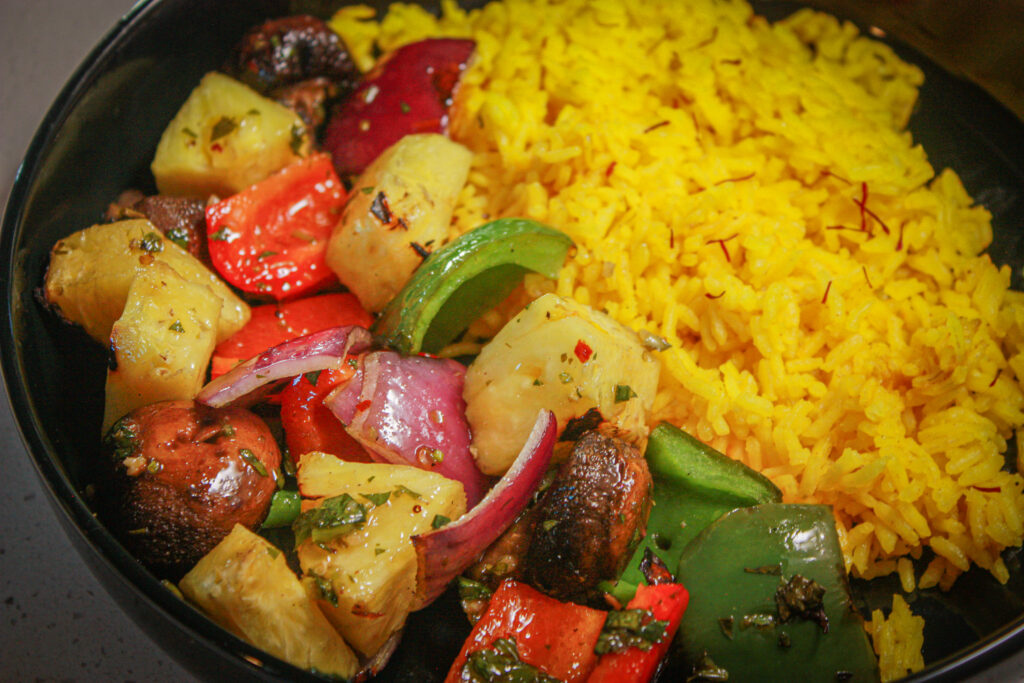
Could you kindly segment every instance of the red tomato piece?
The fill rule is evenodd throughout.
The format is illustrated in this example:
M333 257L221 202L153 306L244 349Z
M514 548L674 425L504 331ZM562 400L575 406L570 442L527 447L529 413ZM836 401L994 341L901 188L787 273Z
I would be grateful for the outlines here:
M338 220L347 195L334 169L329 154L319 153L297 162L241 192L206 208L208 248L213 265L228 282L245 292L270 296L279 300L301 296L336 282L336 277L326 264L325 255L329 237Z
M512 580L506 580L494 593L485 612L476 624L448 673L446 683L456 683L470 653L491 647L496 640L504 638L514 639L521 660L566 683L585 681L598 660L594 648L606 618L606 612L573 603L562 602L542 594L529 586Z
M355 296L347 292L321 295L284 303L252 307L250 321L237 333L217 346L212 361L211 378L223 374L239 363L285 341L333 327L348 325L370 326L374 319L360 304Z
M675 635L688 603L689 595L686 588L676 582L656 585L639 585L634 597L626 608L650 610L654 619L667 622L665 636L646 651L635 647L621 652L609 653L602 656L586 683L645 683L653 678Z
M337 110L328 123L325 133L324 148L332 153L335 167L342 176L358 175L381 153L405 135L416 133L445 133L456 86L475 48L475 41L463 39L436 38L428 39L402 46L381 60L365 77L357 89Z
M347 433L339 420L323 403L323 398L338 385L349 380L355 370L347 363L340 368L321 371L315 378L315 384L310 381L314 378L309 375L299 376L282 391L280 399L281 405L281 420L290 457L296 462L304 454L313 451L328 453L347 461L362 462L372 462L371 458L359 443Z

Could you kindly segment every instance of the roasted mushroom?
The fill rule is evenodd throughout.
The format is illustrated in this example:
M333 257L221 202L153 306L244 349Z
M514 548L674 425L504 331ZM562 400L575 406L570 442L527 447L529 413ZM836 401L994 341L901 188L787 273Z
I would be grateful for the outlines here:
M105 478L97 484L98 511L123 544L139 559L159 576L177 579L227 535L236 523L255 530L265 517L278 478L281 454L270 430L259 417L241 408L211 408L189 401L168 401L141 407L116 422L104 439Z

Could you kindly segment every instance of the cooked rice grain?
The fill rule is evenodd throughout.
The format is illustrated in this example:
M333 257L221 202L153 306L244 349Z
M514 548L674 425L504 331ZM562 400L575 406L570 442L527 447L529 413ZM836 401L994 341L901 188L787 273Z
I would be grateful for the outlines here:
M953 170L935 172L905 129L923 74L848 24L806 9L772 26L740 1L678 0L660 2L505 0L468 13L445 1L441 20L414 6L397 6L377 25L364 8L343 9L333 22L365 65L375 40L384 50L430 35L471 36L478 42L477 63L465 74L451 135L475 151L475 161L455 219L460 232L499 216L527 215L571 234L579 247L557 282L558 293L605 310L621 322L669 340L654 419L670 421L772 477L788 501L832 504L851 574L867 578L898 571L905 586L914 585L913 571L901 560L930 547L935 556L916 584L949 586L972 562L1007 580L999 552L1022 541L1022 478L1003 469L1007 441L1024 423L1023 371L1024 294L1009 289L1010 270L994 266L983 252L992 239L989 212L973 203Z

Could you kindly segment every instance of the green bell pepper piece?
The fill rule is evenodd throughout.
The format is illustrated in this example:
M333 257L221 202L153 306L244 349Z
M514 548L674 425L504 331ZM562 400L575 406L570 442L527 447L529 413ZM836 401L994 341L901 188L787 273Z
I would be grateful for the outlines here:
M431 254L414 273L401 291L388 305L372 330L387 344L401 353L436 352L456 338L472 321L507 297L530 270L552 278L556 278L573 241L563 233L529 219L503 218L485 224L465 234Z
M731 511L707 527L682 551L677 578L690 591L690 601L678 634L687 662L697 667L706 657L728 672L728 683L787 681L878 681L877 663L859 614L854 610L831 507L821 505L770 503ZM793 614L785 621L786 606L780 607L777 591L788 582L798 583L812 579L825 594L812 602L827 618L827 633L819 611L817 616ZM794 599L806 593L788 592Z
M661 423L651 431L645 455L653 480L653 504L646 529L646 534L618 583L604 588L622 602L627 602L643 579L639 566L646 547L672 568L676 567L685 546L707 526L730 510L762 503L781 501L781 491L767 478L738 461L731 459L671 424Z

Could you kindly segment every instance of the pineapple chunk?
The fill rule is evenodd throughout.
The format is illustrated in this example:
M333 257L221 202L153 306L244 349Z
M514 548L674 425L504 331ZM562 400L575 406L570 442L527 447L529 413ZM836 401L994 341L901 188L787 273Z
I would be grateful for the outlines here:
M648 431L646 415L652 410L661 364L646 351L636 334L606 315L571 300L565 300L548 293L526 307L486 345L466 373L463 396L467 403L466 415L473 435L473 447L479 468L486 474L497 475L507 470L526 441L539 409L550 409L557 417L560 431L573 419L596 407L604 418L619 428L621 435L643 449Z
M102 429L104 434L116 420L138 407L165 400L192 399L202 386L215 344L221 301L208 287L186 281L165 263L157 262L139 273L130 285L123 314L113 325L110 342L113 362L107 373L105 410Z
M461 483L431 472L408 466L344 462L332 455L314 452L303 455L299 462L297 477L302 494L316 499L304 501L304 510L320 507L325 499L347 494L365 508L365 521L347 533L319 544L308 538L297 545L297 553L303 573L329 589L321 591L320 607L338 630L353 647L367 657L373 655L395 631L401 628L414 605L417 565L416 555L410 540L412 536L429 531L447 519L453 520L465 513L466 502Z
M212 72L205 75L162 134L151 168L159 191L164 194L206 197L210 195L229 196L246 188L305 155L310 147L310 139L302 121L294 112L280 104L264 97L242 83L223 74Z
M164 238L147 219L133 219L106 224L99 224L77 232L57 242L52 250L44 285L45 298L68 321L81 325L90 336L105 345L109 342L113 323L122 315L130 286L136 274L157 263L165 263L186 281L208 286L221 302L217 333L217 343L229 338L249 321L250 309L222 280L201 262L169 239Z
M411 244L426 245L436 249L448 240L452 212L457 198L467 178L472 155L468 149L440 134L406 135L382 153L359 177L342 216L331 235L326 256L328 265L368 311L379 312L401 290L423 258Z
M319 610L305 587L289 568L283 554L266 540L240 525L236 527L181 580L179 587L188 600L197 605L213 620L255 646L298 667L345 678L353 677L359 668L356 656Z

